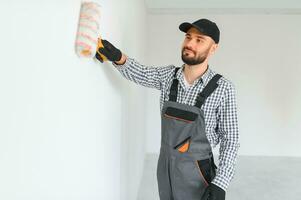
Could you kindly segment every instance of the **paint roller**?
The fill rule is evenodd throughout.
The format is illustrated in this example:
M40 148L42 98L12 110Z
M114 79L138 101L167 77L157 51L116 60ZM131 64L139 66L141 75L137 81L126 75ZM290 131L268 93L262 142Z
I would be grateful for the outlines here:
M94 2L84 1L82 1L81 4L80 12L76 37L75 46L75 50L76 54L80 57L93 58L100 47L103 47L102 42L101 44L100 29L100 18L101 14L100 9L100 5ZM107 59L105 56L99 53L103 60L106 61Z

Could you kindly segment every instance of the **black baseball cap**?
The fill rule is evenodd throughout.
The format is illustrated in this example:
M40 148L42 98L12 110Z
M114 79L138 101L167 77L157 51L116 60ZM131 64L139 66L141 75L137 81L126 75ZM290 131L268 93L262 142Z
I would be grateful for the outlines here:
M216 23L204 18L202 19L200 19L192 23L192 24L188 22L183 22L185 23L180 24L179 28L181 31L186 33L191 27L194 27L201 32L201 33L210 37L217 43L219 42L220 33L219 29L216 24Z

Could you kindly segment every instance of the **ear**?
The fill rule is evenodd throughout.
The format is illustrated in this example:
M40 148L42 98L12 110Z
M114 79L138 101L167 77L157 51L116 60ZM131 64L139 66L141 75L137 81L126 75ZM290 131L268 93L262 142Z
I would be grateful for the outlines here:
M218 44L214 43L214 45L213 43L210 49L210 55L214 54L218 47Z

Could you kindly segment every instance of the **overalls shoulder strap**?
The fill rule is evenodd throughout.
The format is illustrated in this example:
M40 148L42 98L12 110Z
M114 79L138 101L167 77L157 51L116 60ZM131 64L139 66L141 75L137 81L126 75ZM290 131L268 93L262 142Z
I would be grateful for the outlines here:
M206 98L210 96L218 86L217 82L222 76L219 74L215 74L207 84L203 90L199 93L196 99L196 103L195 106L199 108L205 103Z
M170 90L169 97L169 101L174 101L175 103L177 99L178 87L178 82L179 82L177 78L176 79L176 75L178 71L180 68L178 67L176 68L175 69L174 76L172 84Z

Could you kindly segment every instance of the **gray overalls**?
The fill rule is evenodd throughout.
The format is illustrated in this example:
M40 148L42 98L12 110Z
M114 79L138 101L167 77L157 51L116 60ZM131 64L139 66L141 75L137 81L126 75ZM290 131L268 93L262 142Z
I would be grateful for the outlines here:
M160 200L200 200L206 188L216 174L216 167L213 160L212 148L206 136L205 127L204 114L202 109L200 109L206 99L218 86L217 82L222 75L217 74L211 79L203 90L198 94L195 105L191 106L186 104L177 103L178 81L176 78L176 74L179 68L176 67L173 81L170 89L169 100L164 103L161 115L161 127L161 144L160 153L157 166L157 177Z

